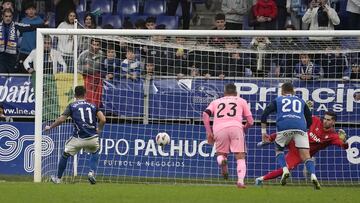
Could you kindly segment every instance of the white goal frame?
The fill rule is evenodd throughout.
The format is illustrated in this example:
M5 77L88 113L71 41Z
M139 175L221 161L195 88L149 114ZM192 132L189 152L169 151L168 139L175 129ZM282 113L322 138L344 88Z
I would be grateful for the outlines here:
M216 36L239 37L262 37L260 36L275 37L287 36L292 37L360 37L360 31L341 31L329 30L317 31L299 30L295 31L277 30L226 30L222 31L214 30L138 30L116 29L111 29L107 30L103 29L54 29L56 28L47 29L41 28L43 29L37 29L36 42L36 82L35 127L35 137L34 141L35 149L34 178L34 182L41 182L41 173L42 155L41 153L43 129L42 123L43 91L43 65L44 35L72 35L76 36L81 35L103 35L134 36L150 36L154 35L165 36L200 36L207 37ZM74 71L76 74L77 59L75 58L74 67ZM75 73L75 82L77 77ZM78 43L76 39L74 43Z

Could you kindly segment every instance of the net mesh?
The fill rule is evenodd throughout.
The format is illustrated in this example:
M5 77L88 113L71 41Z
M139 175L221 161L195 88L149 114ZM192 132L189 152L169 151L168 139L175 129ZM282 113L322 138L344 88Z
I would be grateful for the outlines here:
M79 57L75 61L77 68L77 85L84 85L87 90L86 99L96 105L107 116L107 123L101 135L101 148L97 174L98 181L111 182L136 182L233 184L236 179L236 162L232 154L229 158L230 181L223 180L216 162L215 149L206 143L206 136L201 120L202 112L212 100L222 96L224 85L231 82L235 83L241 96L248 101L255 119L255 124L246 134L247 152L247 181L252 182L256 178L278 168L275 160L274 145L261 148L255 146L261 139L259 122L262 111L270 101L280 94L279 86L284 82L293 81L298 96L314 102L313 115L322 117L327 110L335 111L338 116L336 129L342 128L349 134L351 143L348 152L333 145L323 150L315 156L316 164L316 173L323 184L338 185L359 184L359 168L356 157L358 128L360 108L359 67L358 59L360 49L359 38L345 37L329 39L308 39L308 37L267 37L265 32L263 37L190 36L150 36L91 35L90 30L88 35L79 35L77 53ZM66 53L59 51L59 44L64 36L51 35L52 46L44 48L44 73L43 124L49 124L58 116L73 99L74 77L74 53ZM42 175L44 180L48 180L48 176L56 174L58 161L62 154L66 140L71 137L73 129L71 118L48 134L56 146L50 155L42 157ZM64 175L63 182L84 181L89 170L89 154L81 150L76 161L69 161ZM291 174L291 183L300 184L309 181L301 163ZM154 139L159 132L167 132L171 138L171 143L163 148L157 145ZM46 49L56 50L60 58L64 58L67 68L55 62ZM275 132L274 117L271 117L268 132ZM74 36L67 36L67 43L73 44Z

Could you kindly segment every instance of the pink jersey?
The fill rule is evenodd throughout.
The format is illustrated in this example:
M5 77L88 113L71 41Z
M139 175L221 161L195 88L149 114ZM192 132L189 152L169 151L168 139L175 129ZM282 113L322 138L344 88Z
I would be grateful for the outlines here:
M243 118L245 118L249 116L252 116L249 106L247 104L246 100L240 97L236 96L226 96L215 100L211 102L207 108L210 111L214 118L213 131L215 133L219 131L224 128L231 126L238 126L242 128L243 128L243 123L242 125Z

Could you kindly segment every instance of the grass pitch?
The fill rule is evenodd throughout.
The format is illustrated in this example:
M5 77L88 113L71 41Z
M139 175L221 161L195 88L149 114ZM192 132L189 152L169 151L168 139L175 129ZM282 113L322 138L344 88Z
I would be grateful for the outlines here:
M209 203L213 202L220 203L224 202L229 203L233 202L254 203L280 202L319 203L339 202L344 203L349 202L358 202L360 197L360 187L323 187L320 191L316 191L310 186L289 186L285 187L279 186L267 186L259 187L249 186L245 189L238 189L234 186L193 185L147 184L117 184L103 183L92 185L83 183L55 185L51 183L10 182L0 182L0 189L1 193L0 198L0 203L12 203L23 202L30 203L34 202L38 203L47 202L51 203L62 202L69 203L84 202L88 203L95 202L119 202L162 203L173 202L180 203L184 202L188 203L199 202Z

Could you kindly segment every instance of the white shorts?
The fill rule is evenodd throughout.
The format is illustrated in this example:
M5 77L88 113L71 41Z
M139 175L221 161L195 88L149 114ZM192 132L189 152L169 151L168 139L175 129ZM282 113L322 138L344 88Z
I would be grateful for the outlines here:
M309 140L306 132L305 132L301 130L287 130L283 131L277 132L277 137L276 135L275 143L282 148L286 146L292 140L294 140L295 144L296 147L299 148L308 149L309 147Z
M87 139L77 138L72 136L71 138L67 140L65 144L65 148L64 152L69 154L72 156L73 156L78 153L81 149L84 149L86 152L93 153L99 150L100 145L99 144L99 137L96 135L92 136L94 137L86 138Z

